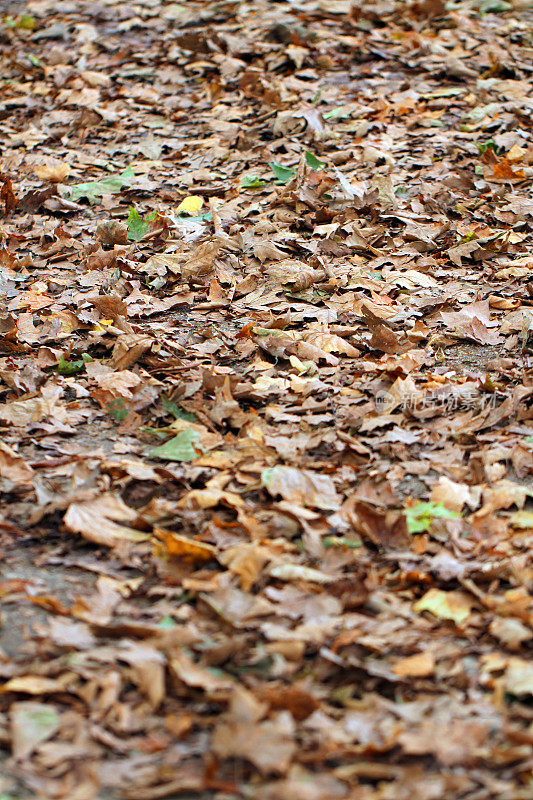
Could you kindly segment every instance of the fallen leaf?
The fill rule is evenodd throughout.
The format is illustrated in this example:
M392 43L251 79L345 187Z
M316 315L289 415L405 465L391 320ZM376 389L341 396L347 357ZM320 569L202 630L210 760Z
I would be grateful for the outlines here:
M297 564L292 564L291 563L274 566L269 570L271 576L279 580L292 581L302 580L314 583L325 584L333 582L335 578L319 570Z
M179 534L159 528L154 528L154 535L164 544L164 554L174 558L182 558L184 561L197 563L206 562L216 559L217 555L216 548L208 544L188 538Z
M74 533L78 533L91 542L109 547L114 547L124 541L133 542L142 542L150 538L150 534L134 529L123 523L133 522L137 516L134 510L126 506L118 496L111 494L104 494L96 499L83 503L73 503L68 508L63 521L66 529Z
M190 195L180 202L177 208L177 212L186 214L190 216L194 216L198 214L202 208L204 202L203 197L196 195Z
M299 470L295 468L283 466L279 466L264 470L261 475L262 484L272 496L280 495L286 500L301 505L319 508L326 510L335 510L339 508L340 501L331 478L326 475L321 475L308 471Z
M293 718L289 712L283 711L273 715L271 719L260 722L256 715L261 713L261 707L250 702L252 712L246 707L244 699L248 693L243 689L235 689L227 719L218 723L215 729L211 745L216 755L222 758L234 757L246 759L255 765L263 774L280 773L286 772L296 751L296 744L293 738L295 731Z
M434 673L435 665L434 656L428 652L423 652L398 660L392 667L392 671L397 675L404 677L426 677Z
M169 461L189 462L194 460L203 454L203 450L200 448L199 441L200 436L198 431L189 426L164 444L151 449L149 452L151 458Z
M61 182L70 175L71 169L70 165L66 162L55 159L47 159L46 161L35 165L34 170L37 176L42 180L49 180L53 182Z
M34 472L24 459L6 444L0 442L0 478L6 478L16 484L31 484L34 477Z
M533 664L520 658L511 658L505 673L505 690L516 696L533 695Z
M472 602L468 596L461 592L453 591L445 591L432 588L419 600L413 605L413 609L416 613L429 612L439 619L453 620L456 625L461 625L469 618L472 606Z
M53 737L60 727L60 720L59 715L54 706L29 701L13 703L10 714L12 749L13 757L17 760L22 760L27 758L39 744Z

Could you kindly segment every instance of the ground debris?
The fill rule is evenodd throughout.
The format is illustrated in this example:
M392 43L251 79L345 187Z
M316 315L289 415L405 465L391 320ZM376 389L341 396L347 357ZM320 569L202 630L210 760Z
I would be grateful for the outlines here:
M0 798L146 799L168 797L340 800L526 800L531 794L533 464L531 30L533 13L526 2L343 0L216 2L85 3L0 2Z

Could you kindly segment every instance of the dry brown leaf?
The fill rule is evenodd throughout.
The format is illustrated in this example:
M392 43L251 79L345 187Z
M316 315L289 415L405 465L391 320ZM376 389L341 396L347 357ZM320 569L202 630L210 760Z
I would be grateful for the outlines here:
M213 734L212 747L215 753L222 758L234 757L246 759L255 765L263 774L282 773L286 772L296 751L296 744L294 740L295 727L293 718L289 712L283 711L273 715L269 720L259 721L264 712L264 706L258 703L252 695L243 688L239 687L233 690L231 705L226 720L218 723Z
M12 755L17 761L27 758L38 745L54 736L60 726L59 715L54 705L28 701L12 703L10 711Z
M118 523L133 522L137 516L136 512L125 505L118 495L110 494L104 494L96 499L83 503L73 503L68 508L63 521L66 529L74 533L78 533L91 542L109 547L114 547L124 542L142 542L150 538L150 534Z
M193 281L197 280L203 283L207 275L212 272L215 260L221 249L221 243L216 240L215 240L198 245L181 266L181 276L184 281L192 280Z
M54 400L41 398L33 398L27 400L15 401L6 404L0 405L0 420L16 427L27 427L48 417L52 414L55 408L56 404Z
M0 441L0 478L6 478L16 484L31 484L34 476L34 473L32 469L21 456L16 453L13 449Z
M215 693L226 692L233 689L234 683L230 678L224 677L220 677L216 672L195 664L191 657L183 651L178 651L172 658L170 662L170 669L173 675L188 686L199 688L210 694Z
M426 677L430 675L434 672L435 662L433 654L429 652L423 652L399 660L393 665L392 670L395 674L404 677Z
M295 468L286 466L279 466L263 471L261 477L263 486L267 489L272 496L281 495L284 500L300 505L314 507L326 510L335 510L339 508L340 502L333 481L328 475L320 474L306 470L299 470Z
M244 591L249 591L260 575L264 566L271 556L266 549L254 543L242 543L231 547L224 551L219 557L220 563L227 567L233 573L239 577L241 585Z
M132 333L126 333L118 336L113 349L112 355L108 363L114 369L118 371L126 370L139 360L152 345L153 341L151 337L140 334Z
M45 162L37 164L34 167L35 174L42 180L48 180L54 182L61 182L70 175L71 169L69 164L61 160L48 158Z

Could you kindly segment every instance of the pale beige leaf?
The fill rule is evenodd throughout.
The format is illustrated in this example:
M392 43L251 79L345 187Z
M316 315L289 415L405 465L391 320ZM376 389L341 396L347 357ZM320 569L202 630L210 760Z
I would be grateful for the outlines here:
M126 525L117 524L121 522L132 522L137 516L136 512L126 506L117 495L106 494L94 500L83 503L75 503L70 505L64 517L64 524L69 531L80 534L85 538L94 543L110 547L114 547L122 541L137 542L144 541L150 538L150 534L132 528Z
M33 479L34 473L32 469L21 456L16 453L12 448L0 441L0 478L6 478L16 484L31 484Z

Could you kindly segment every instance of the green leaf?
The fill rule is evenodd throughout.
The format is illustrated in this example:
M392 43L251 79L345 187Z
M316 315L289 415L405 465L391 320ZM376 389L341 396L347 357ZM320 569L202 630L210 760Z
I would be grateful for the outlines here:
M484 154L488 150L493 150L495 153L497 150L497 145L493 139L490 139L485 142L477 142L475 143L477 147L480 156Z
M422 95L425 99L440 98L449 97L463 94L466 91L464 87L443 87L436 90Z
M252 332L257 335L265 337L267 336L278 337L278 338L286 336L286 334L283 330L279 329L274 329L264 328L260 326L255 326L252 328Z
M175 628L178 625L170 615L166 615L157 623L157 627L162 630L167 630Z
M407 508L405 512L408 530L410 534L424 532L430 529L432 523L435 518L459 518L459 514L444 507L442 503L426 502L427 503L419 502L415 505Z
M127 238L131 241L139 241L150 230L150 223L157 219L157 211L145 215L144 218L138 213L134 206L130 206L128 220L127 219L128 231Z
M326 163L320 160L311 152L306 150L305 153L306 162L311 169L316 171L321 170L326 166Z
M467 118L475 123L480 122L486 117L493 117L501 111L501 104L494 102L484 105L480 105L475 107L468 112Z
M34 17L28 14L22 14L16 22L16 27L21 29L28 30L34 30L36 27L36 21Z
M129 407L127 406L122 398L117 398L107 405L105 410L118 422L122 422L127 416L129 412Z
M482 0L478 4L478 8L479 12L483 14L504 12L512 8L511 4L509 2L505 2L505 0Z
M334 547L345 547L351 549L362 547L362 541L359 539L353 539L341 536L337 536L331 535L332 536L327 536L322 539L323 546L327 549Z
M72 376L80 373L85 371L85 360L70 361L64 359L62 354L56 368L58 374L65 376Z
M33 54L28 54L28 57L27 55L28 60L32 65L41 69L43 69L43 63L38 57Z
M131 241L139 241L147 232L149 228L149 223L143 219L134 206L130 206L128 219L127 221L128 231L127 238Z
M284 184L289 182L293 178L296 173L296 170L282 165L277 162L273 161L269 162L269 166L272 171L275 175L277 180L276 181L277 184Z
M257 189L261 188L265 185L265 181L255 176L246 176L241 179L241 187L248 189Z
M165 396L167 395L161 394L161 400L164 410L169 413L177 419L185 420L191 422L196 422L197 418L195 414L184 410L175 403Z
M130 165L121 173L117 175L112 175L100 181L82 183L68 188L68 196L73 202L86 197L93 204L98 197L108 194L119 193L123 187L130 187L135 179L135 175Z
M152 449L149 453L150 457L158 459L170 461L189 462L199 457L199 449L197 445L199 438L199 433L192 428L188 428L180 432L179 434L162 445Z
M337 118L341 119L350 118L350 112L346 110L345 106L341 106L335 108L328 112L323 113L322 115L325 120L333 119Z

